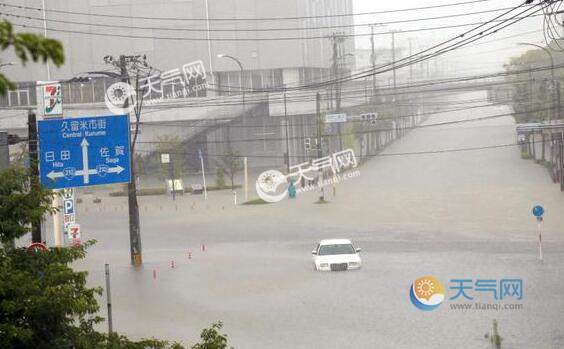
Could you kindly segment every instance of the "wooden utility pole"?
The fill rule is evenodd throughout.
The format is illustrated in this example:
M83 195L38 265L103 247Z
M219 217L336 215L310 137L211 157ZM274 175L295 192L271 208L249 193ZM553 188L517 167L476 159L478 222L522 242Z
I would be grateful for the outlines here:
M340 33L334 33L331 37L333 50L332 61L332 68L334 81L335 97L335 110L338 114L341 110L341 76L341 62L344 58L343 50L342 45L344 42L344 36ZM339 149L341 150L343 149L341 122L337 126L339 138Z
M371 64L373 72L372 77L372 96L374 97L376 93L376 73L375 75L376 67L376 57L375 53L374 34L374 24L370 24L371 31L371 35L370 39L371 43Z
M142 263L142 252L140 232L140 225L139 210L137 198L136 183L136 179L134 161L135 147L134 149L135 142L131 140L131 136L130 135L131 153L130 163L131 173L131 179L128 185L128 197L129 217L130 251L131 263L135 266L140 266ZM119 56L119 65L121 80L125 83L129 83L129 76L127 70L127 60L133 58L123 55ZM123 109L127 110L129 106L129 98L126 98ZM131 126L131 114L129 111L127 115L128 117L129 123Z

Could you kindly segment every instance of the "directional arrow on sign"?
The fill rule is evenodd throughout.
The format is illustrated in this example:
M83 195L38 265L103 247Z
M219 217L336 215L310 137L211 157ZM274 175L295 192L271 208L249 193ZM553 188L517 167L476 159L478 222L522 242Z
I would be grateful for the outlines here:
M55 180L57 178L64 177L64 174L61 172L57 172L53 170L47 174L47 177L51 179L51 180Z
M82 170L78 170L74 172L74 176L82 176L86 179L89 175L94 175L99 174L98 170L94 169L88 169L87 174L84 173L87 171ZM64 177L65 176L63 172L57 172L53 170L47 174L47 177L51 179L51 180L55 180L58 178ZM107 173L114 173L119 174L125 170L125 168L121 166L117 166L108 168ZM85 181L85 183L89 183L87 182Z
M81 143L82 150L83 170L81 174L82 174L84 179L83 183L88 184L89 182L89 178L90 172L89 174L88 154L88 147L89 143L87 141L85 137Z
M122 167L118 165L119 166L109 168L108 171L108 173L115 173L119 174L125 170L126 169Z

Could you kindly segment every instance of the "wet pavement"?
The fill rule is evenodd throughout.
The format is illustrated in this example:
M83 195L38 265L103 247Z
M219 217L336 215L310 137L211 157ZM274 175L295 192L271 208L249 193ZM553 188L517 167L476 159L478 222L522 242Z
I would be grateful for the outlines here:
M90 272L90 285L104 286L104 263L111 263L114 329L135 338L155 336L191 344L197 339L201 329L220 319L234 348L491 348L484 335L490 331L493 318L498 320L504 348L564 348L564 302L562 298L564 263L564 197L542 166L520 159L518 147L413 155L404 153L488 146L515 142L514 123L510 116L473 122L417 128L359 169L362 175L339 184L328 205L315 204L317 193L306 193L296 199L269 205L233 206L230 192L212 192L206 204L201 197L184 196L173 202L167 197L140 197L144 267L136 270L129 266L129 246L126 198L103 197L103 205L92 204L88 197L78 207L84 238L99 240L79 267ZM434 275L447 286L452 278L486 279L523 278L523 310L451 310L450 305L461 300L447 301L431 313L419 310L409 301L409 286L421 275ZM353 272L321 273L313 272L310 252L318 239L335 237L349 238L362 249L363 269ZM508 113L508 107L493 106L430 116L426 125ZM536 224L529 211L534 203L543 203L547 211L544 229L545 263L539 263ZM457 95L459 101L485 98L485 92ZM481 293L477 301L493 301L490 295ZM101 298L102 316L105 312L105 298Z

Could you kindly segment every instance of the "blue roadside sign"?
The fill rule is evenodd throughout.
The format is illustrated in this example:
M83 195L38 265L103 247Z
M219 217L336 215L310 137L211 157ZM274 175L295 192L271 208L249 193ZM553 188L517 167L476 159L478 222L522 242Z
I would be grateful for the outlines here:
M112 115L104 116L42 120L38 122L40 180L43 186L54 189L131 182L130 164L129 121L127 115Z
M538 205L537 205L533 207L532 212L535 217L542 217L544 213L544 208L542 206Z

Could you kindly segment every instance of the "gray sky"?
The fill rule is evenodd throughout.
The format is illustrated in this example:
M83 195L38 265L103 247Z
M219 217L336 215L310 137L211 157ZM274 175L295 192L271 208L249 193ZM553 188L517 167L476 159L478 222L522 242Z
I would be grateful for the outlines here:
M542 16L526 19L474 43L470 47L451 52L443 56L442 60L455 63L460 73L499 70L509 57L516 55L527 50L525 47L517 47L516 42L544 43L542 32ZM441 8L384 14L356 16L355 23L359 24L401 20L406 20L474 12L512 7L521 4L522 0L493 0L485 2ZM429 1L413 0L384 1L364 0L354 0L354 13L401 9L464 2L468 0L433 0ZM413 38L413 52L418 46L422 49L426 48L463 32L472 27L461 27L439 30L405 33L396 35L396 45L408 48L408 38ZM421 28L468 23L483 22L493 18L504 11L449 18L403 23L390 24L374 31L399 30L409 30ZM391 47L391 35L379 35L375 37L376 47ZM356 48L370 48L369 37L357 37ZM370 32L370 28L362 26L356 29L357 34ZM480 42L493 40L493 42L475 45ZM511 35L511 38L497 40Z

